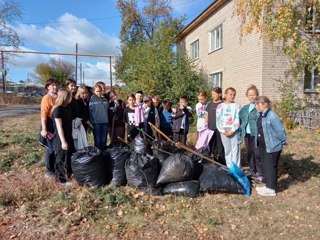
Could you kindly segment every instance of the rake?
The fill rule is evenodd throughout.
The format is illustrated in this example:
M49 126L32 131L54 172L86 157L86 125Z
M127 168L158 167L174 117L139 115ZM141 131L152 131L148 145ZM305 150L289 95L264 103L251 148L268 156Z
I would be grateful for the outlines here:
M197 152L183 144L179 142L178 143L174 143L174 141L173 141L159 129L151 123L149 121L149 125L156 131L160 134L170 142L172 142L176 146L192 153L193 154L198 156L210 162L220 166L222 169L226 171L234 177L240 184L244 190L245 192L245 196L250 196L251 192L251 184L248 178L244 172L233 162L232 163L230 168L229 168L222 164L217 162L216 161L205 156L200 153Z

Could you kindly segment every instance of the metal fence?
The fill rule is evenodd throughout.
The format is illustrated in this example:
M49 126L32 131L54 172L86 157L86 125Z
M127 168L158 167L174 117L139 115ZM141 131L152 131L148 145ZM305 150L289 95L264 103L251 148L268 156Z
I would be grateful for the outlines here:
M320 109L309 109L307 110L301 110L290 114L288 117L290 117L293 121L296 124L300 127L302 127L308 130L316 130L320 129Z
M40 104L41 102L41 97L31 96L19 96L16 94L0 93L0 105L18 104Z

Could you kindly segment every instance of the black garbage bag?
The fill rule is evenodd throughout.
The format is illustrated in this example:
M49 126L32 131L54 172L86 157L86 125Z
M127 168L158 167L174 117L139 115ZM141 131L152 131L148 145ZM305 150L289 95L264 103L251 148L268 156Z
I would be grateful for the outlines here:
M95 147L89 146L78 151L72 154L71 160L71 164L73 172L73 175L76 181L81 185L85 185L101 187L108 184L108 176L107 171L106 162L99 149Z
M110 177L107 177L110 179L111 183L115 185L116 186L122 186L126 185L127 182L125 170L125 165L126 161L130 158L131 152L128 148L119 146L115 146L111 148L110 148L103 152L103 156L106 158L107 164L107 172Z
M144 155L133 152L130 157L131 158L127 161L125 165L125 169L128 185L134 187L138 188L146 192L151 192L153 187L155 184L157 179L158 173L158 162L159 160L150 155L146 154L144 154Z
M192 181L180 182L171 183L166 186L163 190L164 194L171 194L179 196L183 196L193 198L200 196L199 188L200 186L199 181L193 180Z
M142 154L147 154L152 155L151 144L149 141L141 137L141 134L137 135L131 144L131 148L135 153Z
M176 147L170 143L163 141L158 141L158 140L152 142L152 146L153 156L159 159L161 165L161 167L163 163L176 149ZM166 152L163 152L164 150ZM162 149L163 151L161 151ZM158 150L159 149L161 150ZM169 153L166 153L167 152Z
M164 162L157 180L157 184L171 183L174 182L185 181L192 180L194 167L193 163L191 159L188 155L179 153L176 153L167 158Z
M207 161L202 158L201 157L189 152L190 153L187 153L191 158L193 162L194 166L194 170L193 179L195 180L199 180L199 178L203 170L203 166ZM210 157L210 150L202 147L202 148L195 150L197 152L207 157Z
M207 192L222 192L233 193L244 194L244 191L242 187L238 181L227 171L223 169L219 166L215 164L204 164L203 172L202 173L199 179L200 183L200 191Z

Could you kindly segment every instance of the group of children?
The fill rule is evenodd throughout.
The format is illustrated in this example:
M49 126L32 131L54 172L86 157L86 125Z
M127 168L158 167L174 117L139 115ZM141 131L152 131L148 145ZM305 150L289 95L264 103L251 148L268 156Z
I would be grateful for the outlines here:
M107 92L103 82L99 82L93 87L91 97L86 87L76 86L75 80L69 79L66 85L67 89L56 90L56 83L49 79L46 85L48 93L43 99L54 96L51 102L56 101L50 108L42 102L41 109L41 127L47 129L46 124L50 118L53 123L54 137L49 139L47 132L41 131L41 135L54 143L51 150L49 142L47 151L54 152L55 162L55 174L61 183L67 183L72 173L70 161L70 156L76 149L72 136L73 119L80 118L86 134L89 127L93 127L94 145L103 151L106 147L108 132L111 144L119 144L119 139L132 140L141 132L149 138L156 138L149 122L157 127L175 142L186 144L189 130L189 120L192 115L192 110L188 103L188 96L180 96L178 106L172 106L169 100L160 101L159 97L144 96L141 90L127 96L127 104L120 100L114 91ZM251 175L261 181L265 182L265 186L257 189L258 194L265 196L276 196L278 163L282 147L286 141L285 131L278 116L271 110L269 98L263 96L259 96L259 92L255 85L250 85L246 92L249 103L241 108L239 104L235 102L236 90L231 87L227 88L222 98L222 89L217 87L212 90L212 101L208 102L208 96L205 91L201 91L198 96L199 101L195 107L197 118L197 128L199 132L206 128L214 132L209 142L210 154L219 162L229 167L234 163L240 166L240 145L244 140L246 147L246 153ZM52 165L46 157L47 170L52 173ZM54 84L55 93L50 90Z
M211 154L215 155L218 162L226 164L230 169L232 162L240 167L240 144L245 140L247 163L249 164L251 176L259 181L264 182L265 186L256 188L258 194L264 196L276 196L278 168L278 163L283 146L286 142L286 135L285 130L278 115L271 110L271 101L265 96L259 96L259 92L256 86L250 85L246 92L249 103L241 108L239 104L235 102L236 90L231 87L227 88L224 93L224 98L222 98L222 92L221 88L214 88L212 91L212 101L207 104L207 94L201 91L198 97L199 102L196 107L199 122L197 124L198 130L203 127L203 110L205 105L205 119L204 123L208 129L214 131L209 144Z

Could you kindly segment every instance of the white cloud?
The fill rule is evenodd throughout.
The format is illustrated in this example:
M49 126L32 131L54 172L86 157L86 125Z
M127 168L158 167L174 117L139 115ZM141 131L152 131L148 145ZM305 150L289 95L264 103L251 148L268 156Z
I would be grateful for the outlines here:
M68 13L64 13L54 25L41 27L30 24L20 24L14 27L15 30L24 42L25 47L19 48L24 51L75 53L75 44L78 43L79 47L78 53L106 55L114 55L118 54L119 39L110 35L104 33L94 25L85 19L81 19ZM36 66L41 63L45 63L49 62L51 58L58 58L75 63L75 56L49 55L24 53L26 54L17 54L13 65L7 65L10 69L10 79L17 81L25 78L29 73L33 73ZM98 81L103 81L109 84L109 60L106 58L82 57L78 56L78 64L82 63L85 77L87 84L91 85ZM20 73L15 75L15 71ZM77 79L80 80L80 75Z
M110 85L110 68L109 61L100 61L93 64L94 63L86 63L82 64L82 69L84 73L84 82L88 85L93 85L97 82L99 81L103 81L106 85ZM114 69L112 65L112 74L114 74ZM113 85L115 84L115 80L113 76ZM80 76L79 79L80 81Z
M79 53L88 53L112 55L117 54L119 42L118 38L104 33L94 25L85 19L74 16L68 13L64 13L54 25L41 27L30 24L20 24L15 26L15 30L26 44L31 44L34 46L45 47L54 51L71 53L75 53L75 44L79 43Z

